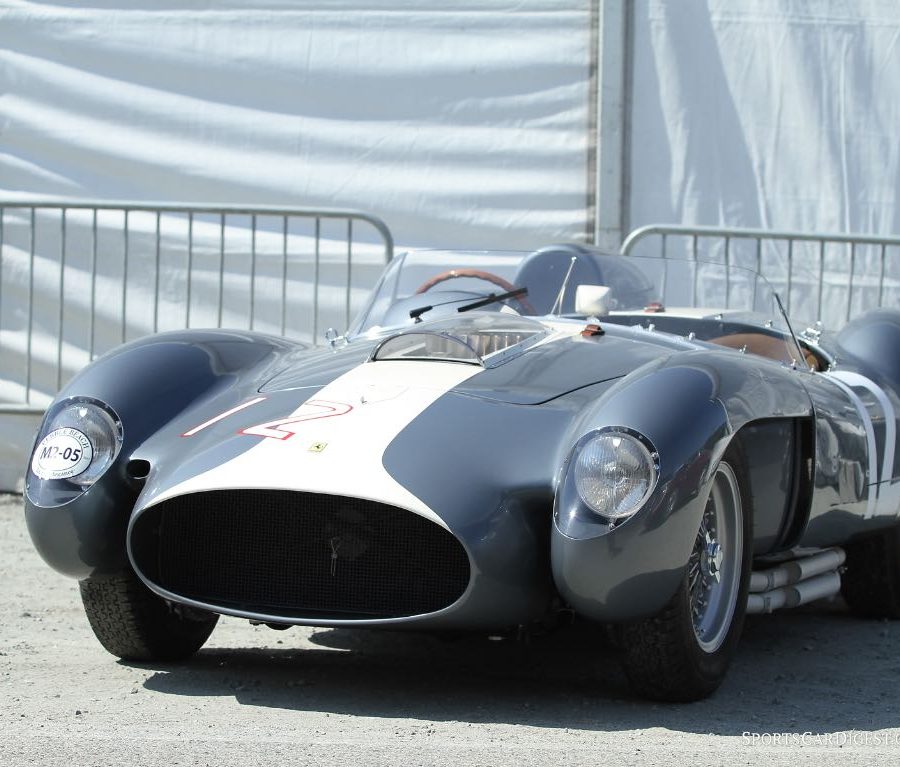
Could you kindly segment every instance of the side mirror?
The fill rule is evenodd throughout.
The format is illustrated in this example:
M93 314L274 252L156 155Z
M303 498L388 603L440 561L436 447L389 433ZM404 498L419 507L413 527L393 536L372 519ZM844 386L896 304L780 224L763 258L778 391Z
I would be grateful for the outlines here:
M601 317L609 314L611 289L606 286L582 284L577 286L575 298L575 312L580 315Z

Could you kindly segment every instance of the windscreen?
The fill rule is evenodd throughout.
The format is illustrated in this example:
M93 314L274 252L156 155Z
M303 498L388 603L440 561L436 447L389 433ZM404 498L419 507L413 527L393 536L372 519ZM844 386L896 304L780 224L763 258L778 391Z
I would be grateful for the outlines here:
M577 298L581 284L610 288L602 313L607 322L644 326L719 343L752 352L765 347L766 355L791 363L801 355L771 285L755 271L727 264L688 260L614 256L581 247L559 246L529 253L509 252L412 251L397 257L387 268L370 301L351 330L351 334L376 335L425 321L462 316L470 304L491 296L499 297L518 288L527 288L527 294L479 307L479 311L490 311L537 317L588 317L592 312L581 307Z

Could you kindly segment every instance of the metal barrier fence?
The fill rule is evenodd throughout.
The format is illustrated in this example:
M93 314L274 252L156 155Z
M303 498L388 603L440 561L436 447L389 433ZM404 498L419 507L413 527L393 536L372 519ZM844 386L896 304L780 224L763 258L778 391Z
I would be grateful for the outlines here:
M224 327L263 331L314 342L328 324L345 329L394 251L388 226L376 216L353 210L252 206L51 200L0 202L0 413L39 413L72 374L98 355L119 344L153 332L194 327Z
M711 261L750 268L762 274L782 295L788 313L806 320L823 320L828 329L836 329L865 309L884 306L900 307L900 237L811 233L754 229L672 225L648 225L632 231L621 245L621 255L647 255Z

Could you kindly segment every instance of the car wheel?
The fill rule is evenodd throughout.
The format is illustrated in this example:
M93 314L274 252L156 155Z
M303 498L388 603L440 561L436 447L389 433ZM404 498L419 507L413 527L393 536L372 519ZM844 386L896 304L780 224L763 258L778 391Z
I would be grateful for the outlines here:
M85 579L79 583L82 600L88 620L95 635L106 650L124 660L141 661L173 661L183 659L193 654L203 645L217 623L218 615L197 610L176 610L146 587L132 571L120 575Z
M689 701L701 699L715 691L724 678L740 637L746 608L752 555L751 509L745 467L737 446L730 448L716 469L692 552L679 588L665 608L655 616L626 625L622 632L625 671L634 690L647 698L669 701Z
M886 619L900 619L900 527L893 527L846 546L846 569L842 576L841 592L850 609L860 617Z

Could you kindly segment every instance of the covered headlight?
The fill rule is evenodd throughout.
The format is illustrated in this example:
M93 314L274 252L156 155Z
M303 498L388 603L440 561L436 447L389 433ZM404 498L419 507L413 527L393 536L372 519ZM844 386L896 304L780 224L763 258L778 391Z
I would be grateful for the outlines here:
M629 516L639 509L647 499L655 486L657 475L656 461L650 450L636 437L620 431L609 431L595 435L582 445L576 457L573 469L575 486L582 501L593 511L608 520L620 520Z
M59 405L46 421L32 456L30 467L33 474L41 480L60 482L76 486L80 490L84 490L99 479L116 458L122 443L122 425L111 411L97 402L84 400L73 400Z

